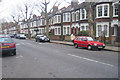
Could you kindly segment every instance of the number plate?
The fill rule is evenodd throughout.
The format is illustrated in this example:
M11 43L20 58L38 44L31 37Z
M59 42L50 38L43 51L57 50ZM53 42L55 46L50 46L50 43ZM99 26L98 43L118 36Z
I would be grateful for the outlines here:
M104 48L102 46L98 46L98 48Z
M9 48L9 46L1 46L1 48Z

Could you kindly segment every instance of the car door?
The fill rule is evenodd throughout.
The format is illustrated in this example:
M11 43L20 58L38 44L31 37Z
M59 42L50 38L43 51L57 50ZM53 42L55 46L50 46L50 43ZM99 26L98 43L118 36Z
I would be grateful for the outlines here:
M77 40L78 47L79 46L81 46L81 38L80 36Z
M87 42L88 44L86 37L83 37L81 43L82 48L83 47L87 47Z

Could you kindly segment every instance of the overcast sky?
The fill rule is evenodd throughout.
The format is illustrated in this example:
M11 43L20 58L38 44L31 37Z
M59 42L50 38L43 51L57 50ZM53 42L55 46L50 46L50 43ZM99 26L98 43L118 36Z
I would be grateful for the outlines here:
M23 4L27 2L28 3L38 4L40 2L38 1L43 1L45 0L2 0L0 3L0 19L5 19L3 20L11 21L12 20L11 15L15 15L19 14L20 11L19 11L18 7L21 7L23 10L24 6L23 8L24 5ZM72 0L65 0L67 1L61 0L56 0L59 1L57 2L62 2L60 6L59 7L59 8L66 7L67 7L71 1ZM48 10L52 7L55 2L57 1L55 0L46 0L51 2L50 3L48 6ZM36 10L38 9L34 9L34 14L38 15L38 17L40 13ZM84 0L79 0L79 2L83 1ZM67 3L68 1L69 3Z

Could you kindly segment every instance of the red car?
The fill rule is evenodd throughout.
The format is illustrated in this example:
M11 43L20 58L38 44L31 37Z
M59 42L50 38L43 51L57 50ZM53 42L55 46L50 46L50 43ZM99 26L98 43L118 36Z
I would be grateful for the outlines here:
M1 36L0 37L0 50L2 54L3 56L3 54L7 54L16 55L16 46L12 39L11 40L10 36L7 36L3 35Z
M95 41L90 37L82 36L77 37L74 41L74 47L76 48L80 47L84 47L90 50L93 49L95 49L100 50L105 48L105 44L100 42Z

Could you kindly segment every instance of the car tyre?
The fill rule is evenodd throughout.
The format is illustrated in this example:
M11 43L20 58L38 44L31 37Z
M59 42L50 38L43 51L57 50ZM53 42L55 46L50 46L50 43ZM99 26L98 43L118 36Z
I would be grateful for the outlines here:
M12 54L16 55L16 51Z
M78 48L78 46L76 42L74 45L75 48Z
M16 55L16 50L15 52L10 54L12 56Z
M91 45L88 45L87 48L89 50L93 49L92 48Z

